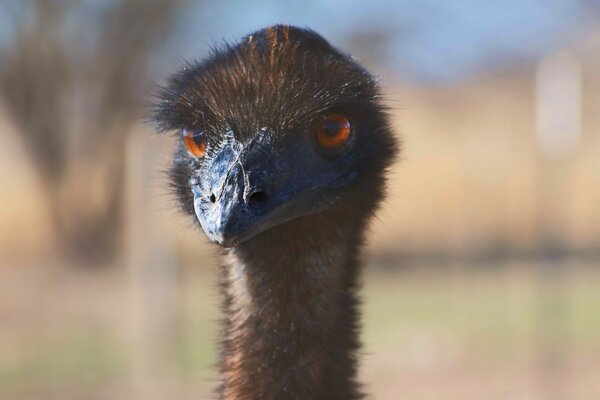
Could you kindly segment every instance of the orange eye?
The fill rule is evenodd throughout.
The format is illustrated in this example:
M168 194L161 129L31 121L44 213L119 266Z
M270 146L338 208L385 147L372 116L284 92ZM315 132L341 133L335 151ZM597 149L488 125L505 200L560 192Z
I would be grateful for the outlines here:
M184 129L182 133L184 143L188 152L192 155L197 158L203 158L206 153L207 145L205 137L203 134Z
M348 118L342 115L334 114L328 116L319 123L316 130L316 139L318 144L323 148L329 150L334 150L342 146L349 138L351 129L351 124Z

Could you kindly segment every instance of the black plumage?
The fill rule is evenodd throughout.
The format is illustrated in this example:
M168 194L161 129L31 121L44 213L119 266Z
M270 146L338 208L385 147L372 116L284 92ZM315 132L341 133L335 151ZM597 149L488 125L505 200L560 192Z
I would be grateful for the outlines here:
M203 62L190 63L170 78L160 92L152 117L159 131L173 131L178 136L192 132L203 151L193 156L183 142L178 146L171 171L172 183L185 213L195 216L210 239L225 247L221 281L225 312L220 368L222 383L218 392L222 399L361 399L363 395L356 377L358 341L357 289L360 272L360 252L368 223L384 196L385 173L397 154L398 144L392 132L376 80L350 56L339 51L312 30L280 25L253 32L238 43L215 48ZM330 139L316 140L314 134L333 135L344 133L340 120L352 128L335 146L322 146Z

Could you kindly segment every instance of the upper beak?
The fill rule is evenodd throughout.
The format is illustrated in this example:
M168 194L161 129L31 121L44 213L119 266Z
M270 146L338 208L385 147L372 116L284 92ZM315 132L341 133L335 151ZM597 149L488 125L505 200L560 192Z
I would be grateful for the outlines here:
M312 151L290 151L286 154L281 150L276 155L265 136L257 135L254 140L243 146L239 142L232 140L214 155L207 170L203 171L201 185L194 192L194 206L197 217L208 238L224 247L232 247L257 235L273 227L298 217L316 212L327 207L341 187L356 177L356 172L349 171L329 170L315 174L315 178L311 177L312 172L299 166L316 165L316 161Z
M194 205L198 220L209 239L225 247L231 247L269 228L278 222L277 211L280 206L288 202L289 195L279 189L287 181L285 173L281 174L266 173L278 169L278 161L258 143L251 143L243 147L239 143L235 142L220 150L213 160L210 169L204 177L205 184L202 192L195 193Z
M264 208L264 204L256 204L267 201L267 195L260 189L255 190L248 185L243 166L236 162L228 168L227 175L222 179L221 186L216 188L210 195L208 203L200 199L196 199L196 214L205 232L210 239L225 247L232 247L242 239L242 231L247 230L250 220L256 220L257 215ZM255 196L255 192L260 194Z

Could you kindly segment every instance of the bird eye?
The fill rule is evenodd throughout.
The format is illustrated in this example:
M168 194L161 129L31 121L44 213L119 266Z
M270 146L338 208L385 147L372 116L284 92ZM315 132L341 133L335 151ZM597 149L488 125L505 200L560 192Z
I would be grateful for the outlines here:
M323 119L317 126L316 133L316 139L319 146L328 150L334 150L339 148L349 139L351 128L351 124L348 118L342 115L332 114Z
M187 129L184 129L182 133L184 143L188 152L193 156L197 158L202 158L206 155L207 144L206 140L205 135L199 132L195 132Z

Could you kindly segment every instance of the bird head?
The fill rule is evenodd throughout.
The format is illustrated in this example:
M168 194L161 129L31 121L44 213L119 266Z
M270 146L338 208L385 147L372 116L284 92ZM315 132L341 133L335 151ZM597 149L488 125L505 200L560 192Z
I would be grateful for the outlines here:
M225 247L235 246L275 227L303 217L334 212L350 219L366 216L377 207L383 192L383 173L392 161L397 148L375 79L351 57L337 50L312 30L279 25L263 29L246 36L238 43L215 49L204 61L187 64L162 87L154 107L153 120L160 131L173 131L179 141L171 172L172 182L185 211L195 216L209 239Z

